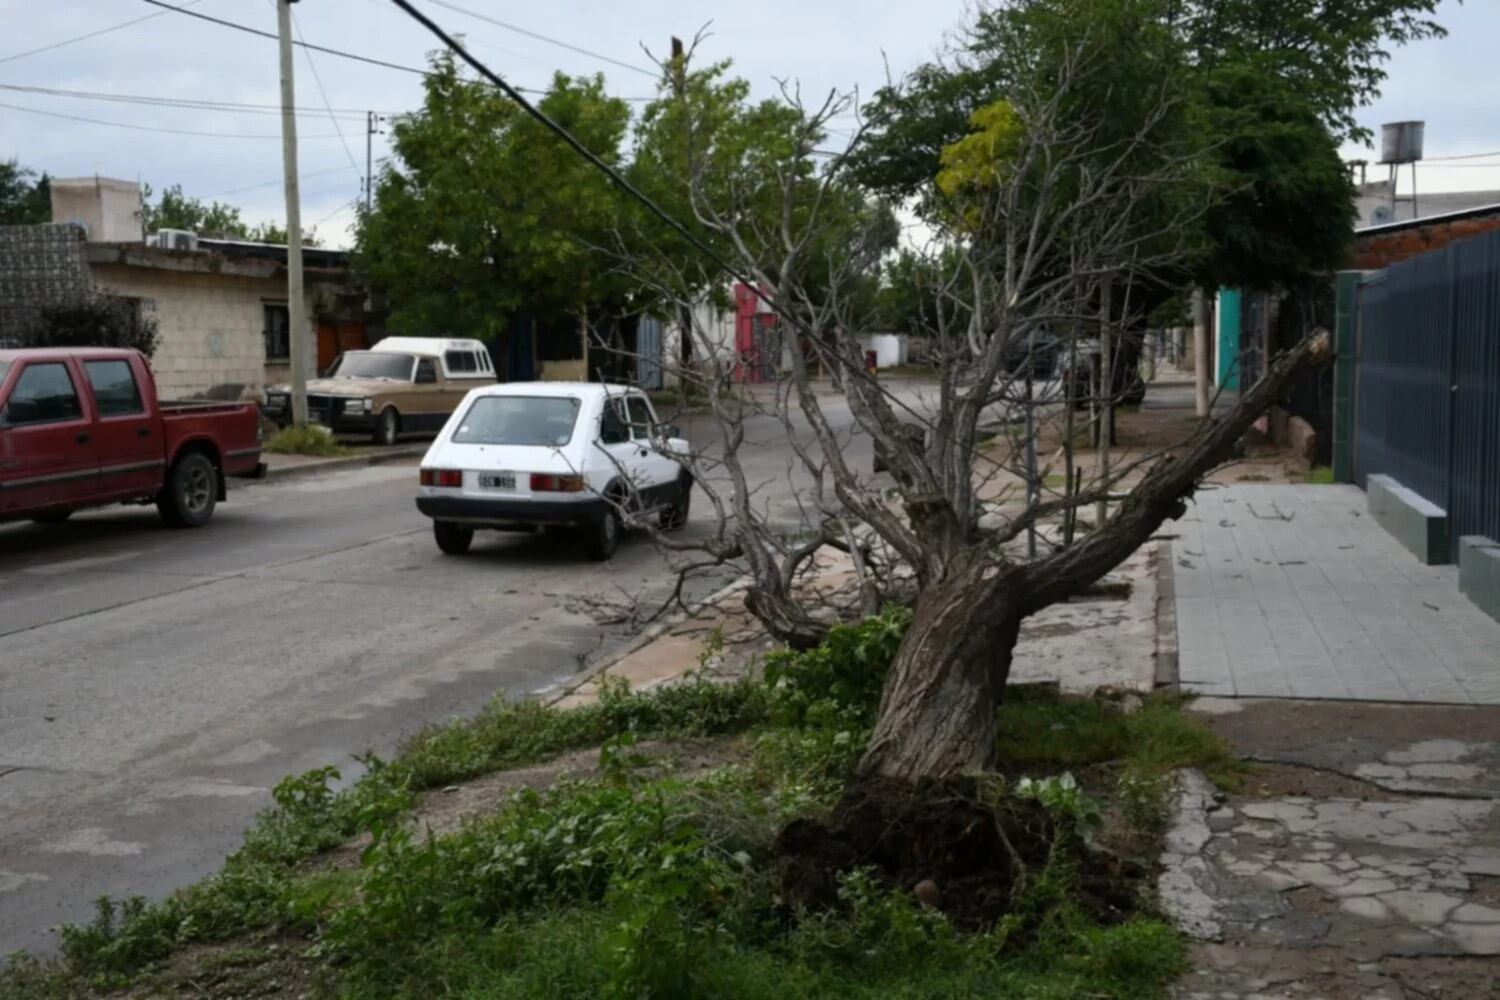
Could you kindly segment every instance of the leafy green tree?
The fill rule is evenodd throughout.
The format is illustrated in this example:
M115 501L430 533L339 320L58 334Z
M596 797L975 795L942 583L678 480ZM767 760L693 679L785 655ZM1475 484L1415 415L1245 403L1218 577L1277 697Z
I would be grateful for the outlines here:
M1182 140L1200 145L1216 194L1189 236L1202 244L1193 269L1198 280L1268 287L1298 283L1341 262L1349 239L1351 188L1336 151L1340 136L1362 136L1352 114L1377 95L1388 46L1442 34L1431 16L1436 0L1293 0L1286 4L1200 0L1014 0L980 15L961 46L942 61L921 67L900 85L880 91L868 110L875 129L867 145L855 154L860 179L894 196L913 198L928 216L947 210L933 181L944 169L944 151L966 140L973 147L972 115L999 100L1044 65L1055 42L1083 37L1116 38L1110 24L1128 17L1141 39L1155 37L1157 57L1119 59L1120 72L1144 72L1146 77L1082 94L1076 112L1101 124L1141 120L1125 103L1152 92L1153 59L1170 58L1177 106L1189 115ZM1031 46L1009 44L1030 35Z
M249 237L249 227L242 219L238 208L216 201L205 203L198 199L184 194L180 184L175 184L162 190L155 204L151 201L153 190L147 183L143 188L142 207L142 224L146 234L163 229L176 229L190 231L209 238L244 239Z
M390 293L392 331L420 335L458 334L487 338L501 337L510 316L522 309L538 315L582 311L588 304L615 293L619 280L607 256L596 251L610 242L620 218L620 201L607 179L491 85L464 77L449 54L434 56L422 110L397 120L392 130L394 160L377 180L373 209L360 218L356 243L359 266L373 283ZM605 94L601 77L575 79L558 73L539 107L608 163L617 163L629 120L628 105Z
M17 225L46 223L51 219L50 182L45 172L39 178L35 171L20 166L17 160L0 161L0 225Z

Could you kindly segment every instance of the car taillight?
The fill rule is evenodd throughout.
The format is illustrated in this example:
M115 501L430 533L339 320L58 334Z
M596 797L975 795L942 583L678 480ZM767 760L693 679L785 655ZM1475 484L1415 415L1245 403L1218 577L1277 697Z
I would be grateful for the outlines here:
M530 478L530 491L535 492L580 492L584 490L584 481L582 476L572 475L532 474Z
M462 487L462 472L455 470L424 469L420 469L420 481L423 486L458 488Z

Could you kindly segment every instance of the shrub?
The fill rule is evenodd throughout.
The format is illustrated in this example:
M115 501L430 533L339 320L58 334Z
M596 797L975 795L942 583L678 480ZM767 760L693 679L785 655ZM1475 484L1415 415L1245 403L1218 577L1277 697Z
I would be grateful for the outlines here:
M334 457L352 454L351 449L340 444L329 428L315 424L286 427L271 437L264 445L264 450L272 453L291 454L325 457Z

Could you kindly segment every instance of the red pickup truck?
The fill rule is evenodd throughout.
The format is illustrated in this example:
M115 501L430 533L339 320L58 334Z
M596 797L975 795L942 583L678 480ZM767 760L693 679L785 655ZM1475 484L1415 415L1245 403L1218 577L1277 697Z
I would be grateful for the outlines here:
M179 527L199 527L209 521L217 502L225 498L227 477L262 478L260 418L254 403L172 403L158 400L154 379L144 356L133 350L94 348L0 350L0 520L63 521L77 509L119 503L155 503L167 524Z

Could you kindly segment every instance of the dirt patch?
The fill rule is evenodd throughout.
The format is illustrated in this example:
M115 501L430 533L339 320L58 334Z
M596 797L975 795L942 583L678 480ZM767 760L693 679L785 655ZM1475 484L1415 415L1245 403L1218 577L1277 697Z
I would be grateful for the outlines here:
M135 984L123 992L107 995L135 1000L155 1000L162 997L308 998L326 993L319 961L307 958L308 940L283 934L256 934L225 942L187 947L165 962L141 974Z
M997 809L981 803L964 783L935 784L916 787L889 780L868 780L851 785L826 822L799 818L783 829L773 846L783 902L820 910L837 906L838 875L859 868L869 868L887 885L915 893L924 904L937 907L962 928L985 928L1012 909L1017 888L1047 865L1055 843L1072 855L1079 874L1079 900L1103 923L1118 923L1137 909L1136 885L1146 874L1140 865L1085 848L1070 836L1062 836L1045 810L1033 800L1006 799Z
M1390 794L1372 783L1319 768L1281 763L1257 763L1246 784L1247 796L1267 798L1291 796L1318 799L1339 798L1364 800L1389 798Z

